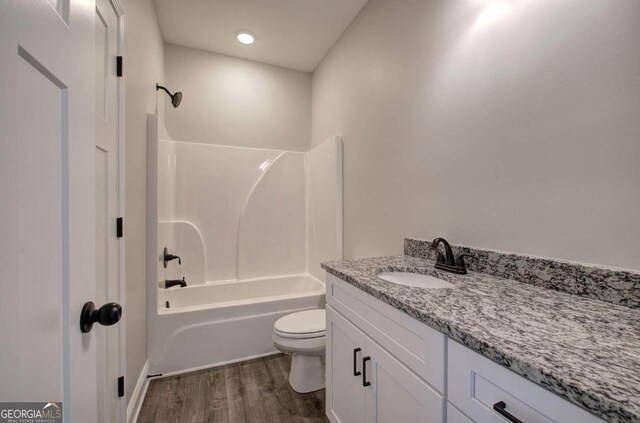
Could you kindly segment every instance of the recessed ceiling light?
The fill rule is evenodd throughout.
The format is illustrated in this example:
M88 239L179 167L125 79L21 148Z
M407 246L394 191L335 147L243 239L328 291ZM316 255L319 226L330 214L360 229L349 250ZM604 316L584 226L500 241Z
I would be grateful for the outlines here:
M236 33L237 40L242 43L245 44L249 45L254 43L255 41L255 35L248 31L242 30Z

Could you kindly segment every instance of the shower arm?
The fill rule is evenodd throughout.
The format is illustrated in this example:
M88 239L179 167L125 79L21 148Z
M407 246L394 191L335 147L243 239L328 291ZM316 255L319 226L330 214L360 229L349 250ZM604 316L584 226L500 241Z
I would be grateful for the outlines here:
M170 97L173 97L173 95L168 89L163 86L160 86L157 82L156 84L156 89L157 91L161 89L165 91Z

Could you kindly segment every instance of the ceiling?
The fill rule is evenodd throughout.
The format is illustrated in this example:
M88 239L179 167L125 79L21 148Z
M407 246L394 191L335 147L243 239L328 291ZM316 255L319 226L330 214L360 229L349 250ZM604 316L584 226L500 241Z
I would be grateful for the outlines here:
M193 0L187 1L165 0L154 0L157 15L165 42L252 60L293 69L309 72L313 71L335 42L368 0ZM248 30L256 35L256 42L251 45L244 45L238 42L235 35L238 30Z

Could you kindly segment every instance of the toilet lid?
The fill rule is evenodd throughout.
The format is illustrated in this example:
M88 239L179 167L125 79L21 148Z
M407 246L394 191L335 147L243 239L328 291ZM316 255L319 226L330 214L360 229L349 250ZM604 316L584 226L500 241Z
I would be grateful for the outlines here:
M275 330L281 333L294 334L306 334L324 332L326 327L325 320L325 309L314 309L290 314L279 319L275 322L274 327Z

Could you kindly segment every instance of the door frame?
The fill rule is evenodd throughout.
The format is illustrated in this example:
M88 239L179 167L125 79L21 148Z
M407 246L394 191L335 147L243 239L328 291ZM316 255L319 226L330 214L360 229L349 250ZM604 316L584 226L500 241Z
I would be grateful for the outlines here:
M118 301L124 310L124 318L118 323L119 353L119 375L125 377L124 395L118 403L118 420L123 423L127 421L126 365L126 249L125 234L123 229L123 236L118 239L118 258L119 262L118 275ZM125 79L123 72L121 77L117 77L118 137L117 143L118 153L118 199L118 216L125 219L125 199L126 195L125 174L126 165L125 144ZM117 55L124 58L124 10L121 0L109 0L116 14L118 23L117 46Z

